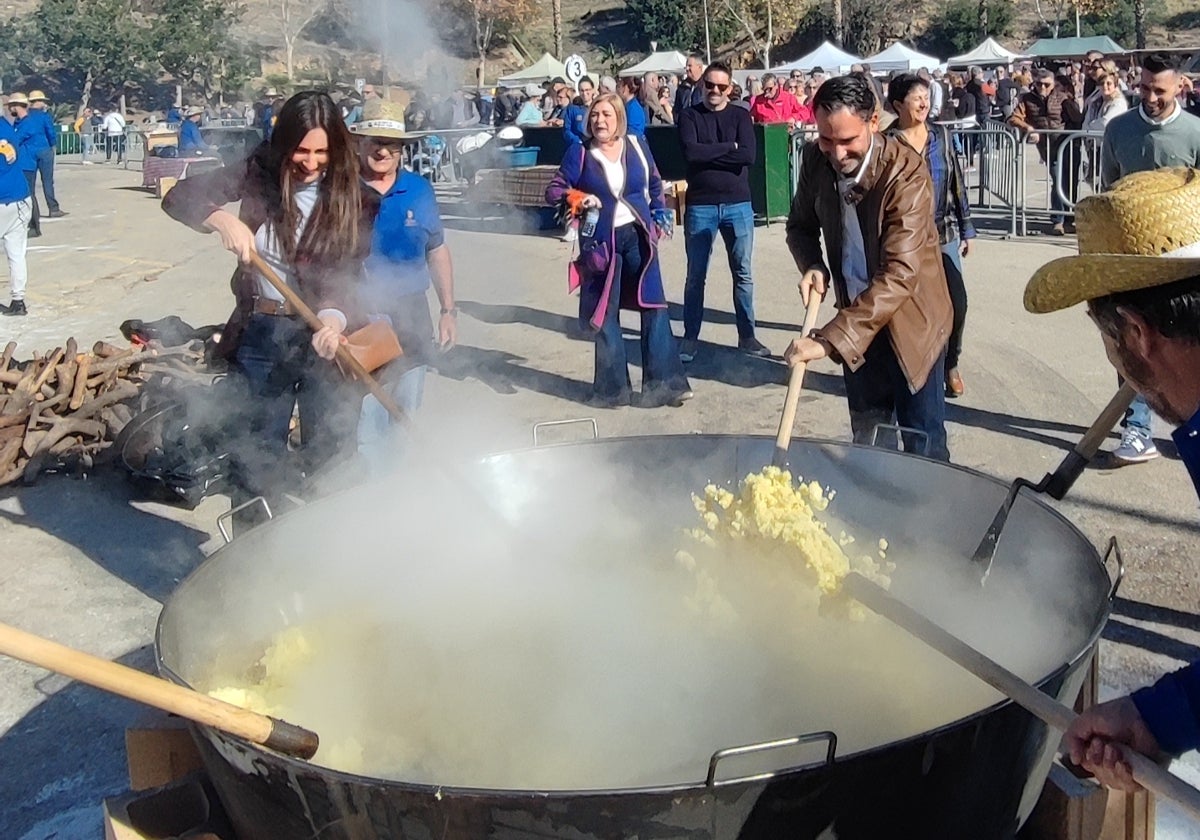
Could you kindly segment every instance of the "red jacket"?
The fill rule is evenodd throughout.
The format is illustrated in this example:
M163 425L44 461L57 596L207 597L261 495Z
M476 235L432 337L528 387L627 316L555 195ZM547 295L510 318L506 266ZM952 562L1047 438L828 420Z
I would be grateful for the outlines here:
M792 120L798 123L804 122L806 116L812 121L811 108L807 115L803 112L799 103L795 96L785 90L780 90L773 99L762 95L754 97L751 103L750 112L752 119L757 123L780 123Z

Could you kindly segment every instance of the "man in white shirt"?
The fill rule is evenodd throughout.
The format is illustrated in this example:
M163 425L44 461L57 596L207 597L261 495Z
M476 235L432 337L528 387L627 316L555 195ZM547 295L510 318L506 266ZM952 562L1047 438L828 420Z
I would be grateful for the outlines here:
M109 108L102 124L102 128L106 137L106 161L111 162L114 151L117 155L117 164L122 163L125 151L125 132L126 122L118 107L114 105Z

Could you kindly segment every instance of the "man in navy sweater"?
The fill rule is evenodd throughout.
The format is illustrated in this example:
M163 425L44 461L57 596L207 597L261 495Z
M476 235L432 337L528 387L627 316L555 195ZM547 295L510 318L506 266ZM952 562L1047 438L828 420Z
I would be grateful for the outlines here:
M1170 168L1132 174L1118 182L1110 192L1082 199L1076 207L1080 256L1056 259L1037 271L1025 291L1025 307L1033 312L1052 312L1086 300L1088 314L1099 330L1108 358L1121 375L1145 397L1151 409L1178 428L1172 434L1181 458L1200 494L1200 169ZM1063 750L1104 784L1123 790L1139 789L1113 745L1116 741L1158 761L1200 747L1200 662L1195 662L1128 696L1095 706L1081 714L1065 733ZM1153 221L1170 217L1169 226Z
M0 237L3 241L8 267L11 301L8 306L0 305L0 314L18 316L27 314L24 298L27 275L26 253L28 228L32 212L32 203L27 177L18 164L17 137L16 132L7 120L0 119Z
M680 350L682 361L689 362L695 358L704 312L704 289L713 246L719 232L724 242L733 278L733 297L739 349L754 356L769 357L771 352L756 338L751 263L754 233L754 221L748 173L756 158L756 144L751 117L745 109L729 106L733 80L729 66L716 61L707 67L701 80L705 95L703 103L684 109L678 116L679 137L687 167L687 191L684 225L687 271L684 293L684 336Z

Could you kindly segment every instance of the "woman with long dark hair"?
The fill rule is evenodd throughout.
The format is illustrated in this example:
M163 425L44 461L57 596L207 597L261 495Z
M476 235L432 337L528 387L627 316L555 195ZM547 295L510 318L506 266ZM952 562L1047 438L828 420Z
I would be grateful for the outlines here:
M904 74L892 80L888 87L888 101L898 118L887 132L900 139L923 156L929 167L933 184L934 216L942 251L942 260L953 309L953 324L945 356L945 392L947 397L955 398L964 394L965 386L958 367L967 308L967 296L961 259L969 254L976 232L972 223L965 181L958 156L954 153L947 128L930 122L930 83L915 74Z
M356 284L371 243L370 231L378 205L378 195L361 184L356 148L336 106L324 93L305 91L290 98L278 113L271 139L258 147L244 163L181 181L162 201L169 216L203 232L218 232L223 245L240 259L231 282L236 304L220 340L220 352L242 377L250 396L247 418L251 433L241 470L240 481L247 491L267 494L292 476L284 466L292 412L299 403L305 467L316 467L353 438L353 422L337 422L339 378L330 361L346 329ZM314 334L266 279L247 264L255 251L317 313L325 328ZM232 202L241 202L236 216L223 208ZM351 419L358 406L350 406Z

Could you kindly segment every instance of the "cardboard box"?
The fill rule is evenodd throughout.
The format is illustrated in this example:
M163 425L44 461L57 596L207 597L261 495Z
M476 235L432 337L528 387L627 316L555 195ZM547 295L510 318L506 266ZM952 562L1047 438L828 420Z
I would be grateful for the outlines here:
M195 840L236 840L225 814L205 777L199 773L152 791L133 792L104 800L102 806L106 840L159 840L184 835Z
M203 768L200 756L184 719L155 710L149 712L133 726L127 728L125 738L131 791L135 792L164 786Z
M171 177L165 176L158 179L156 185L156 194L159 199L163 198L177 183L178 179Z

